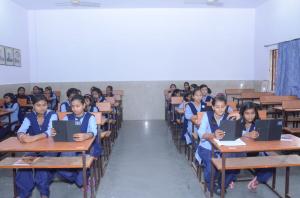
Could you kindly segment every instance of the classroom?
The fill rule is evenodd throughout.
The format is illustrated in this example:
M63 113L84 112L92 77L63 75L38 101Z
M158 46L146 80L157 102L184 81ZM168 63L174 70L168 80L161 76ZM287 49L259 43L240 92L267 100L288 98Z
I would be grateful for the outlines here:
M209 197L250 198L296 198L300 196L300 94L300 0L295 0L0 0L0 198L170 198L205 198Z

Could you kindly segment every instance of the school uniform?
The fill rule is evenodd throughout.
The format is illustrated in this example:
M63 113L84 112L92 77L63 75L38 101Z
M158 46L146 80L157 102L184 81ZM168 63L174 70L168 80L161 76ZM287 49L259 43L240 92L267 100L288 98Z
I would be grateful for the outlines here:
M57 100L58 102L57 97L54 93L51 93L50 97L50 101L48 101L48 109L53 110L55 110L57 106Z
M31 169L18 169L16 176L16 182L19 198L26 198L30 197L34 187L37 187L41 195L48 196L48 198L50 194L49 187L53 179L54 172L47 169L35 169L34 174ZM53 111L47 110L44 115L44 121L42 125L39 125L37 119L37 114L34 112L29 113L25 118L22 124L17 133L26 133L32 136L44 133L47 137L51 136L52 122L53 121L58 119L57 114ZM27 156L42 157L49 156L53 157L58 155L57 153L35 152L29 152L24 154Z
M192 116L197 115L197 113L203 111L203 108L202 108L204 104L202 101L199 106L196 106L194 102L189 102L186 106L184 117L184 121L183 130L182 134L186 141L186 144L191 144L192 142L192 131L193 124L191 120Z
M32 103L35 96L40 95L38 94L30 94L32 95L28 95L28 97L31 103Z
M63 103L61 103L60 107L60 111L63 112L72 112L71 104L70 104L69 100L64 101Z
M260 183L267 183L270 178L272 177L274 169L270 168L265 168L267 169L255 169L255 171L254 175L257 176L257 181ZM244 127L243 134L244 135L250 132L255 131L255 123L252 123L250 127L248 128ZM267 153L265 152L260 152L253 155L253 153L248 153L250 154L245 153L244 156L262 156L267 156Z
M229 114L233 112L233 111L232 107L231 107L227 105L225 111L225 112Z
M101 155L101 151L102 153L101 147L97 133L97 129L96 118L90 113L86 112L82 117L76 117L74 113L73 114L69 114L63 118L65 119L63 120L70 120L75 121L75 124L77 124L81 126L81 132L84 133L92 133L95 138L95 141L93 142L90 154L94 157L98 157ZM62 177L68 181L72 183L75 183L78 187L82 187L83 185L83 176L82 169L66 169L64 170L59 170L57 171L58 175ZM62 156L77 156L81 155L81 153L75 152L63 152L59 155Z
M4 104L4 109L7 111L11 112L10 116L11 122L11 123L15 123L11 125L11 130L14 130L17 122L19 121L19 110L20 112L19 104L17 103L11 103L9 104ZM9 123L9 118L10 117L6 116L2 118L1 117L1 122L5 123Z
M185 105L187 104L184 100L178 107L178 109L185 109ZM179 114L177 118L176 116L176 119L180 119L183 124L184 121L184 116L183 114L180 118Z
M207 111L203 116L201 124L198 130L198 133L200 140L195 156L199 163L204 165L204 177L205 181L207 184L207 186L210 186L210 182L211 164L212 153L211 152L211 143L207 140L202 138L205 133L214 133L219 127L222 120L226 120L229 114L225 113L222 118L218 121L214 118L214 112L212 111ZM225 187L227 187L230 183L236 179L236 175L237 175L239 171L238 170L234 170L232 171L226 171L225 176ZM220 157L220 153L216 152L215 151L214 156L215 157ZM218 183L220 186L220 179Z
M104 96L100 96L97 101L98 102L105 102L105 100L106 100Z
M210 95L209 95L202 97L202 98L201 102L203 111L212 111L212 107L211 106L207 106L207 102L211 102L212 98Z
M99 112L99 111L98 107L94 104L92 105L87 108L87 112Z
M207 95L202 97L202 101L206 103L207 102L211 102L212 98L212 97L213 96Z

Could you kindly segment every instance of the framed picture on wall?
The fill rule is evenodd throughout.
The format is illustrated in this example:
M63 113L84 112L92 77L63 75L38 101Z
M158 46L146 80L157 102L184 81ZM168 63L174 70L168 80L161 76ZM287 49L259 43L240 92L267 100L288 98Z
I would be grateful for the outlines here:
M5 65L5 47L0 45L0 65Z
M13 50L14 52L13 48L7 47L5 47L5 60L6 60L5 64L10 66L14 65L14 61L13 54L14 53Z
M14 57L13 55L14 59L13 57L14 61L14 65L17 66L21 66L21 50L17 49L13 49L13 51Z

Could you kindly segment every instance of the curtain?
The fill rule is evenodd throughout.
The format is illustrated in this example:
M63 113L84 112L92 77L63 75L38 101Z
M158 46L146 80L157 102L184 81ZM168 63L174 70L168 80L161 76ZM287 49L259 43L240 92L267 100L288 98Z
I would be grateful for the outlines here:
M275 89L276 95L295 95L299 97L300 97L300 39L299 39L291 41L278 44L278 64L276 70L276 85Z

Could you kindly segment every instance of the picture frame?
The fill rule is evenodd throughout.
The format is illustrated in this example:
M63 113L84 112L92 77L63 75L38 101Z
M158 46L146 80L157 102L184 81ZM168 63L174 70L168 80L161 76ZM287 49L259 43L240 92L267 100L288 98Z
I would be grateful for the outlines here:
M5 65L5 47L1 45L0 46L0 65Z
M5 47L5 65L12 66L14 65L13 48L9 47Z
M14 66L16 66L20 67L21 65L21 50L19 49L15 49L14 47L13 52L13 58Z

